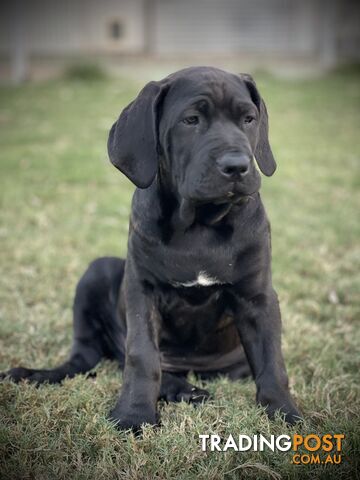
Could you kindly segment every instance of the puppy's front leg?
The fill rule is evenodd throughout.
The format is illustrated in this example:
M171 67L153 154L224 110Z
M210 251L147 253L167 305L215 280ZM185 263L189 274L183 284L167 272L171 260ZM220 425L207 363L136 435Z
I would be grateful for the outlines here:
M157 423L157 401L160 391L161 373L160 356L158 346L158 316L151 291L147 291L139 280L134 266L127 261L124 280L127 330L125 367L123 374L123 384L119 399L111 414L111 419L115 421L120 429L132 429L137 432L143 423L148 423L153 425Z
M292 424L302 418L288 390L288 379L281 349L281 319L277 296L273 289L269 293L258 295L249 300L238 298L235 318L241 340L254 377L257 389L257 401L265 407L270 419L274 416L275 411L278 410L285 415L285 420Z

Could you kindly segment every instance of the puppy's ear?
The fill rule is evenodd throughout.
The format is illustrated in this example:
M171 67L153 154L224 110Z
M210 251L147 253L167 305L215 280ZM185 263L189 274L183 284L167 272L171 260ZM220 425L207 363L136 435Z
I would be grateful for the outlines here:
M259 124L259 128L257 142L254 155L261 171L267 176L271 176L276 170L276 163L269 143L268 132L268 116L266 106L258 91L256 84L252 77L247 74L240 74L240 78L244 81L250 93L252 100L258 108L260 117Z
M109 157L114 166L127 176L138 188L147 188L153 181L156 175L158 167L158 154L159 150L158 141L158 131L160 103L165 93L166 88L166 84L159 82L150 82L144 87L135 100L126 107L122 112L119 118L113 125L110 131L108 141L108 151Z

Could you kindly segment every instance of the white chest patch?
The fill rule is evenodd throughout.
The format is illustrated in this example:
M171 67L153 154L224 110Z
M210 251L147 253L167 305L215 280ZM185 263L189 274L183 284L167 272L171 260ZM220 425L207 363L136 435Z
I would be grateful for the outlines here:
M185 282L184 283L176 282L176 286L188 287L199 286L209 286L222 283L217 278L209 276L205 271L201 271L198 275L196 279L196 280Z
M220 283L216 277L212 277L205 272L200 272L198 275L197 279L197 283L202 286L210 286L214 284Z

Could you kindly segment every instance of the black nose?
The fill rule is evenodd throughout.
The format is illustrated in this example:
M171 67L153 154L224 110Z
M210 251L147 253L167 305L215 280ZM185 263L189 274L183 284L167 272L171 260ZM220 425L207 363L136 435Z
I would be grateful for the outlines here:
M230 180L241 179L248 173L250 165L250 159L248 155L244 154L228 153L218 159L216 163L219 170L222 175Z

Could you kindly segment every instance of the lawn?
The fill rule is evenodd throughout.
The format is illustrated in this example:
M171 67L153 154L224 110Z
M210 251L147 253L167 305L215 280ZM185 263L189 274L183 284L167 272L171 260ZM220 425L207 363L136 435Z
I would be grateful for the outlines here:
M353 69L310 80L280 80L263 73L256 78L266 100L270 116L271 142L279 166L273 178L263 179L263 199L272 223L274 283L280 298L284 328L283 345L293 395L304 413L305 423L289 428L279 419L270 423L254 402L255 390L253 382L233 383L222 378L207 385L215 400L197 408L181 403L160 406L162 425L156 430L146 427L142 438L116 431L105 417L115 401L122 377L113 361L104 361L96 369L96 377L77 376L59 386L1 383L0 388L0 479L7 479L203 479L358 478L355 473L360 450L359 340L360 292L360 195L360 70ZM72 297L77 280L91 259L108 254L125 255L132 186L107 160L106 145L108 129L119 112L135 95L142 83L123 79L84 81L67 79L13 88L0 88L0 185L1 199L0 222L0 371L19 365L38 367L54 366L66 358L72 335ZM243 434L344 433L345 437L341 465L293 465L290 452L201 452L198 434L215 433L223 436Z

